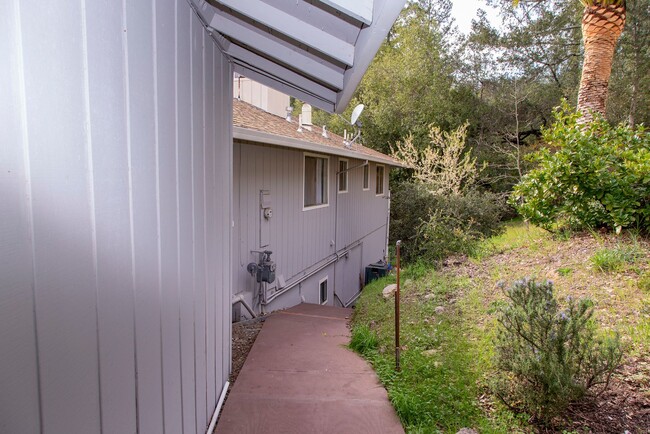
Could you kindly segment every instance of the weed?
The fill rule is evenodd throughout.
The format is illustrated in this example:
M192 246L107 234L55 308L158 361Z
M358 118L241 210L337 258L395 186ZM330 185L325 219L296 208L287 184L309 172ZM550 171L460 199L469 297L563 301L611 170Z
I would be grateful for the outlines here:
M564 277L569 275L572 273L573 269L569 267L562 267L557 270L557 271L559 275Z
M594 267L602 272L613 272L622 270L626 265L633 264L640 255L640 251L638 247L634 245L626 245L620 244L614 248L604 248L597 251L594 254L590 259L591 262Z
M377 349L378 343L377 337L370 329L367 325L362 324L354 327L352 330L352 334L351 341L349 345L351 349L365 356L369 356Z
M646 293L650 293L650 272L644 272L639 278L637 282L637 285L640 290Z

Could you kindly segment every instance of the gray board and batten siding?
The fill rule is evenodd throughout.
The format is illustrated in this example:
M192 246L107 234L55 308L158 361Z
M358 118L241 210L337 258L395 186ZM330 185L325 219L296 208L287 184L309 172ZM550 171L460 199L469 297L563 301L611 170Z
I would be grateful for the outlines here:
M204 433L230 369L230 229L232 184L231 67L186 1L63 1L32 4L18 0L0 1L0 59L4 59L0 81L0 240L0 433Z
M258 261L257 251L269 249L277 266L276 282L269 286L267 294L273 296L273 288L278 286L278 276L282 275L288 287L313 271L321 269L308 279L274 299L264 310L271 311L292 306L303 301L318 304L318 282L328 277L328 305L338 305L348 302L359 290L360 276L365 266L385 257L389 205L388 194L388 176L389 166L385 166L384 195L376 195L375 178L377 163L369 161L369 189L363 189L363 160L348 158L348 192L337 193L336 173L339 166L339 156L307 152L308 155L320 155L328 159L328 205L304 209L303 170L305 151L293 148L268 145L235 139L234 146L234 264L233 293L241 295L258 313L261 306L257 293L258 285L246 270L247 263ZM260 191L266 191L274 215L268 220L261 214ZM333 296L335 290L340 301Z

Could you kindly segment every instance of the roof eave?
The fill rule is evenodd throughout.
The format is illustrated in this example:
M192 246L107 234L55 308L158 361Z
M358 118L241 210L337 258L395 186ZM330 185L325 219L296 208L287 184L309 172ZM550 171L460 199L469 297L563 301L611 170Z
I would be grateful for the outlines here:
M306 151L357 159L362 160L367 160L394 167L407 168L402 164L389 158L383 158L378 156L365 154L357 151L337 148L325 145L269 133L252 129L234 126L233 129L233 135L234 139L247 141L264 144L279 146Z
M365 0L356 2L345 0L319 0L319 4L296 2L294 10L288 10L267 0L259 0L243 2L236 0L188 0L207 29L233 63L234 71L330 112L341 113L349 103L362 78L401 10L406 0ZM324 18L323 22L316 24L307 17L318 12ZM347 36L336 33L340 26L346 26Z

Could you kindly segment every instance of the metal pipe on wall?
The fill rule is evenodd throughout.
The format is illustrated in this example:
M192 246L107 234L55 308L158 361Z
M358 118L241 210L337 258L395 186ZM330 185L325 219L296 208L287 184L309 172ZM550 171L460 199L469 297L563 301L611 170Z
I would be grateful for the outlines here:
M395 368L397 372L401 371L400 362L400 254L401 240L396 241L396 257L397 277L396 275L397 283L395 295L395 364L396 362Z
M253 319L257 317L253 310L244 299L241 295L237 295L232 301L233 306L238 303L241 303L251 315Z

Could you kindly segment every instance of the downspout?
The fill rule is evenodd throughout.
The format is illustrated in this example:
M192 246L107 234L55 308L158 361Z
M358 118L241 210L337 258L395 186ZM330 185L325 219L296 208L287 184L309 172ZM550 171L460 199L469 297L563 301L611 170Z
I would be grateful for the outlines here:
M388 207L387 212L386 231L385 242L386 240L385 255L384 260L387 264L389 261L389 238L390 233L389 231L390 225L390 221L391 199L391 193L389 188L388 193Z
M220 412L221 408L223 405L227 392L229 388L229 381L226 381L221 392L220 397L217 404L206 433L207 434L213 434Z

